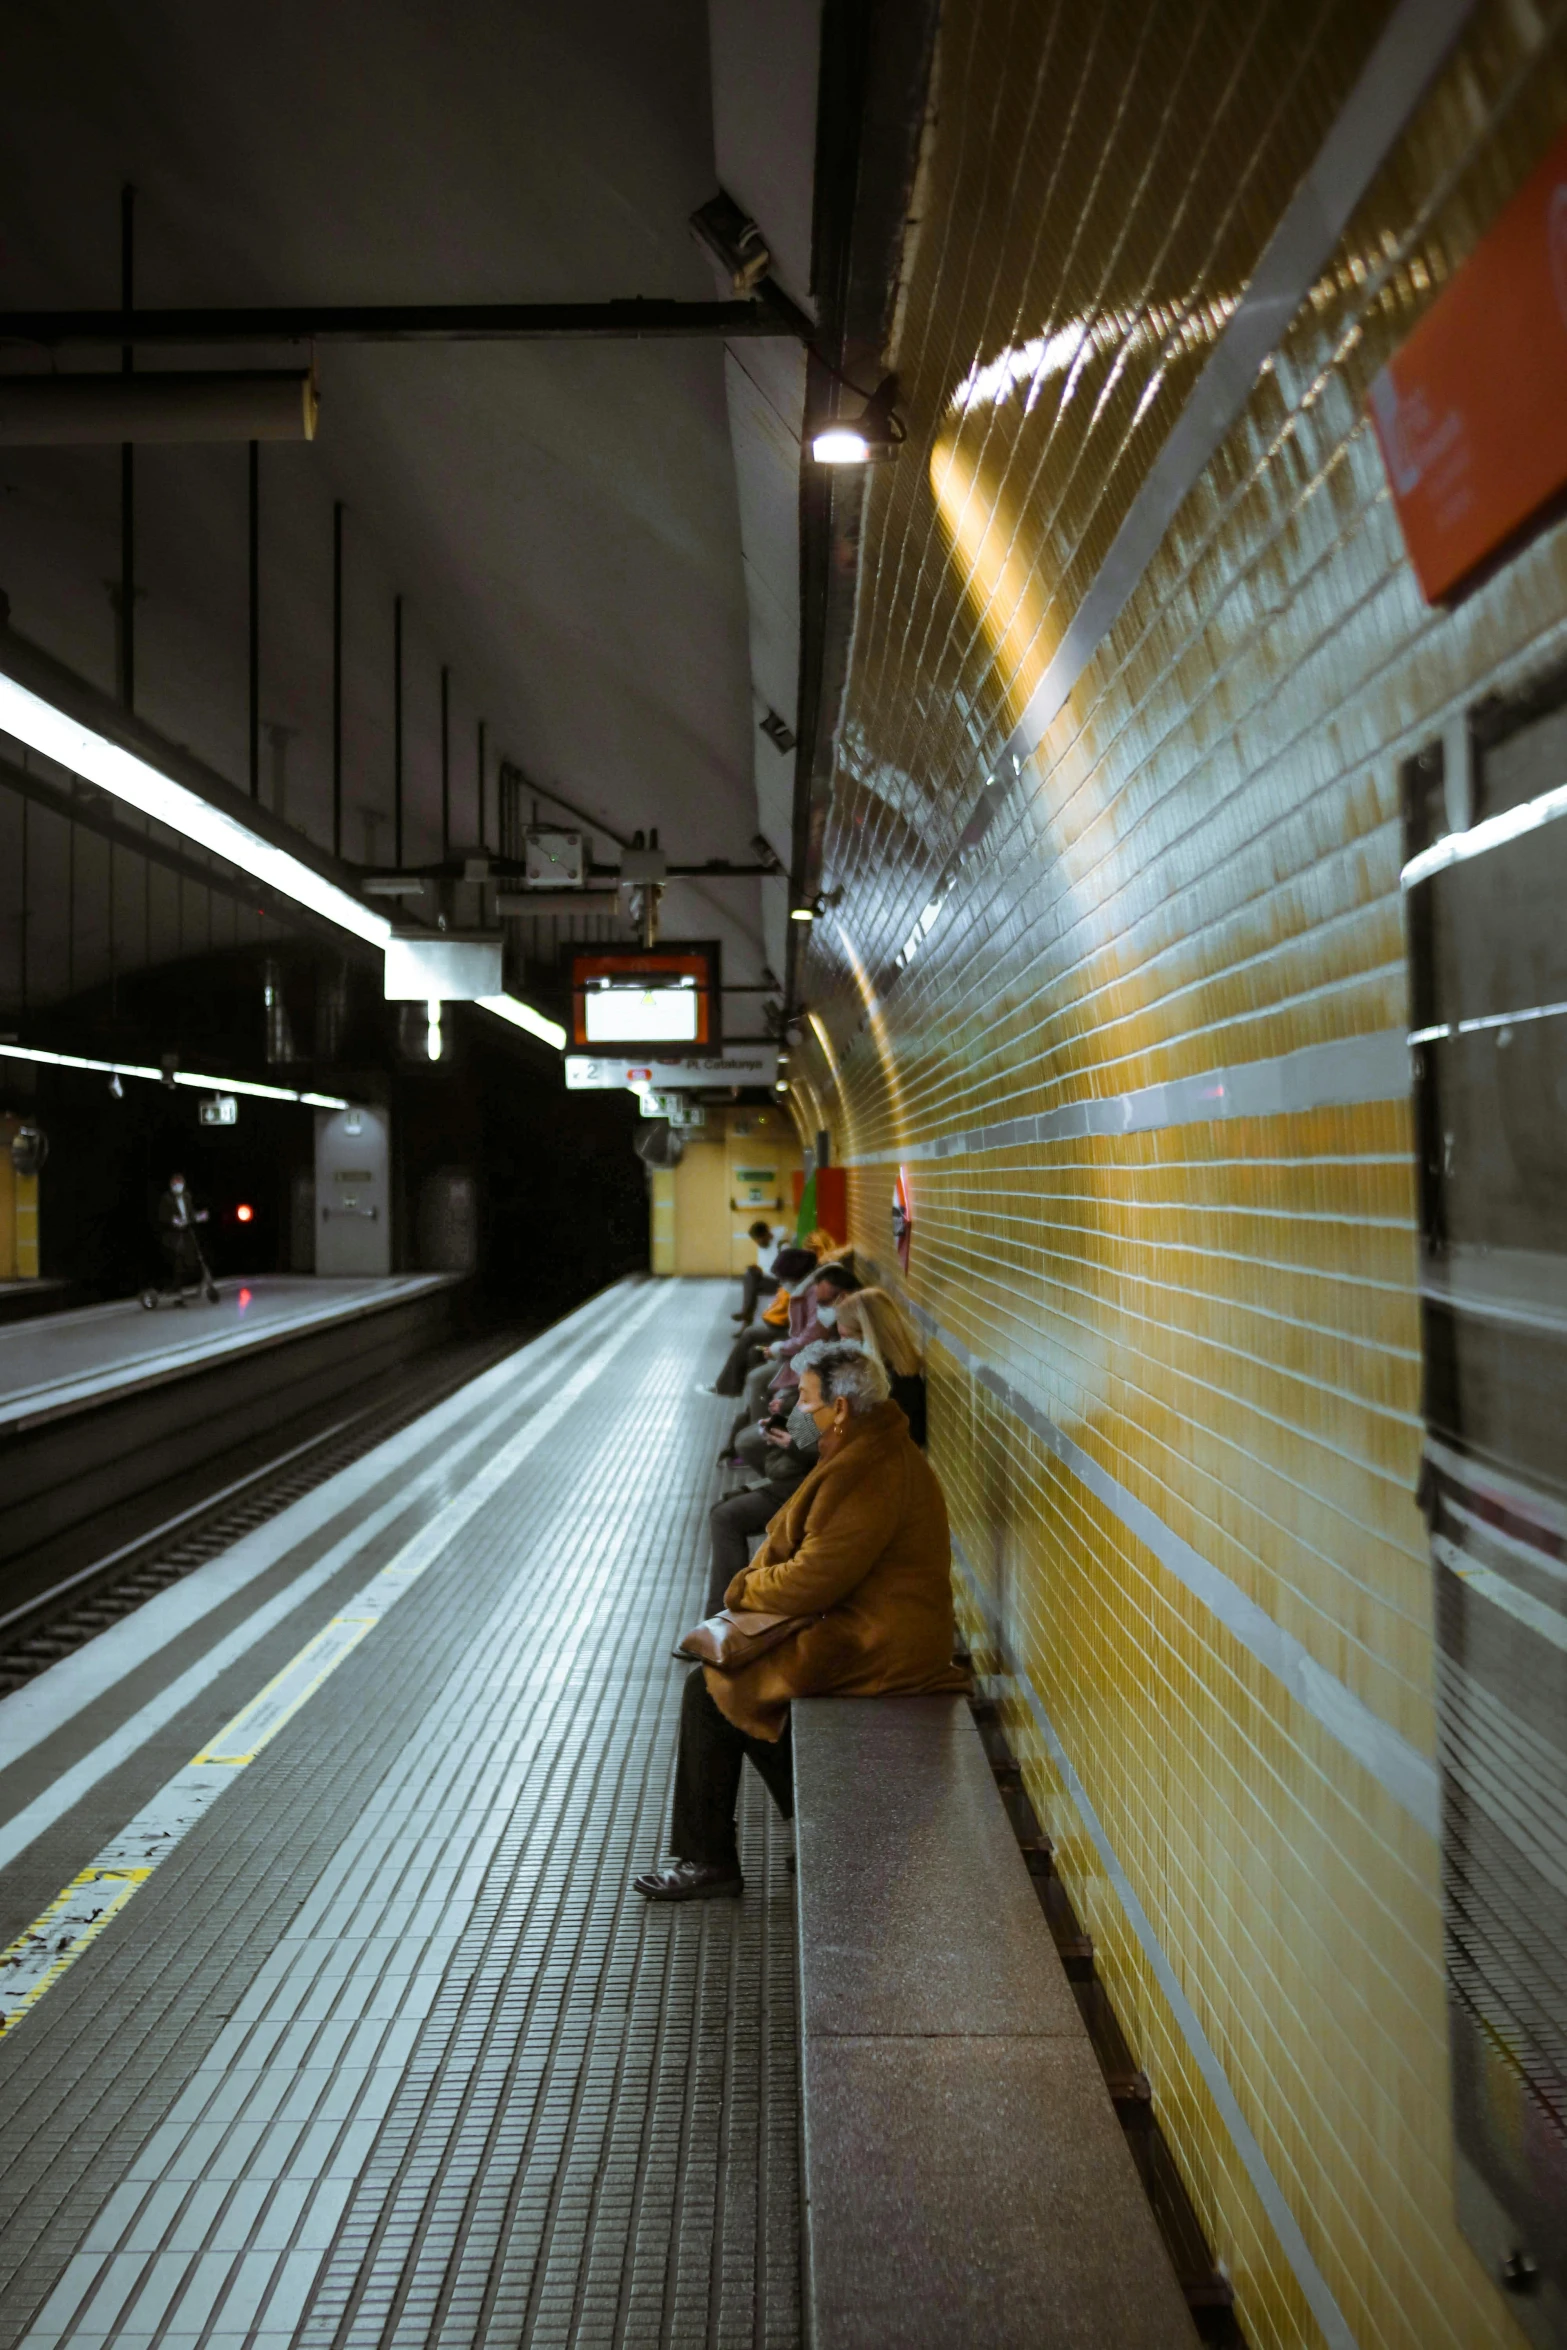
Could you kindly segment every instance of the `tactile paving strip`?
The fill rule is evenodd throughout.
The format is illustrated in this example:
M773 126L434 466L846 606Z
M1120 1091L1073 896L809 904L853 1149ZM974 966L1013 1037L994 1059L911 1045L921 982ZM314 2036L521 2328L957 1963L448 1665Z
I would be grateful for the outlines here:
M670 1285L573 1411L376 1632L340 1666L0 2057L0 2345L201 2345L792 2345L799 2333L793 1888L761 1789L749 1783L741 1830L750 1887L743 1903L650 1911L629 1889L630 1876L662 1849L682 1670L667 1655L702 1595L714 1409L691 1395L692 1373L717 1353L727 1289ZM624 1292L605 1305L607 1335L630 1303Z

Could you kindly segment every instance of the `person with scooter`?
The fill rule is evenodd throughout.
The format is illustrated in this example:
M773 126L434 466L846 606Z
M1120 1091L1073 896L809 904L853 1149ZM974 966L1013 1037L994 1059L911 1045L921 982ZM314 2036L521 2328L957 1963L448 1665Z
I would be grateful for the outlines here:
M183 1307L188 1287L196 1287L211 1302L216 1302L218 1290L199 1243L196 1227L207 1221L207 1211L194 1208L182 1171L172 1172L168 1187L159 1202L158 1211L161 1244L169 1266L169 1283L162 1296ZM159 1292L144 1291L142 1304L150 1307L160 1302Z

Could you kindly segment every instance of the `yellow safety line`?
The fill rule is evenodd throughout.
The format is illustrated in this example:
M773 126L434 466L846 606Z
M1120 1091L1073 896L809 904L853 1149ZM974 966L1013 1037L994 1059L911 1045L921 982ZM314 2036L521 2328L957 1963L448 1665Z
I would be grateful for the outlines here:
M78 1875L0 1955L0 2036L14 2029L124 1907L157 1866L157 1862L138 1868L90 1866ZM242 1769L259 1754L382 1618L376 1616L332 1618L191 1763L220 1763ZM81 1929L64 1939L49 1968L15 2001L6 1999L6 1973L40 1954L64 1913L80 1897L98 1885L117 1887ZM247 1719L333 1634L350 1629L353 1635L327 1656L294 1697L247 1750L231 1751Z
M133 1868L95 1863L76 1877L21 1936L0 1955L0 2031L10 2030L60 1978L167 1855L167 1849L149 1866ZM383 1617L381 1611L362 1616L347 1614L331 1619L186 1767L211 1764L241 1769L257 1757ZM120 1886L81 1931L71 1936L46 1972L12 2004L5 1999L5 1972L38 1955L50 1926L76 1896L99 1883ZM247 1748L238 1746L244 1726L273 1693L336 1633L353 1632L321 1664L282 1711ZM393 1560L371 1582L388 1586L417 1579L429 1563L428 1556L419 1561ZM576 1372L562 1395L569 1400L574 1385L597 1376L596 1367L609 1350L603 1348ZM652 1311L657 1299L649 1299L622 1329L620 1338ZM439 1512L424 1533L442 1523ZM172 1837L168 1851L180 1840Z
M149 1866L134 1869L88 1867L67 1886L28 1929L0 1954L0 2037L12 2030L128 1902L153 1871ZM98 1911L80 1929L63 1942L48 1969L14 2002L5 1999L5 1973L38 1955L38 1944L47 1944L56 1923L79 1896L99 1885L116 1887Z
M213 1763L242 1767L256 1758L381 1618L377 1616L333 1618L191 1761L197 1765ZM354 1634L329 1655L291 1701L247 1748L239 1745L244 1725L265 1706L270 1696L293 1675L311 1654L333 1636L351 1627Z

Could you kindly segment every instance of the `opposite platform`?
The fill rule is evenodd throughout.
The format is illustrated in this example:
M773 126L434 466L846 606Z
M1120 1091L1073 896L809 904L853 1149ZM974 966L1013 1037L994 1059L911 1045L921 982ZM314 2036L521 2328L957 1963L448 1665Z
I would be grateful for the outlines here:
M239 1354L378 1312L451 1285L450 1274L415 1274L372 1279L271 1275L221 1282L218 1302L146 1310L135 1298L0 1326L0 1433L19 1431L227 1361Z

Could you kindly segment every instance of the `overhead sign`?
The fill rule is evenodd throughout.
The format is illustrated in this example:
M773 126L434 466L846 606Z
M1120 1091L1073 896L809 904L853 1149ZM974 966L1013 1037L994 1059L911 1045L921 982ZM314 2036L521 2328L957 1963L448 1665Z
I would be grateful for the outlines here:
M232 1126L237 1124L238 1105L237 1098L231 1095L218 1094L202 1100L199 1105L199 1121L202 1125L215 1126Z
M1567 138L1563 135L1371 388L1370 409L1410 558L1428 603L1447 599L1533 521L1553 511L1567 484Z
M778 1048L770 1046L738 1047L712 1055L696 1055L678 1060L645 1061L567 1054L564 1063L567 1090L613 1089L631 1086L673 1091L771 1084L776 1073Z
M503 950L500 935L420 932L416 934L395 934L385 943L384 992L385 1000L472 1001L504 993Z

